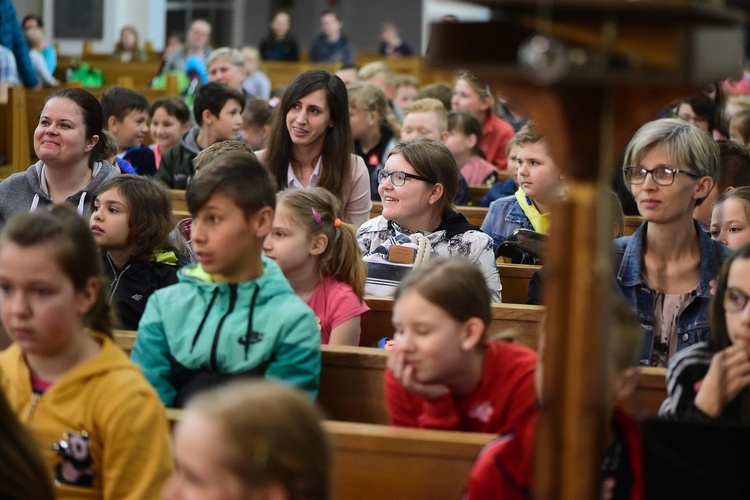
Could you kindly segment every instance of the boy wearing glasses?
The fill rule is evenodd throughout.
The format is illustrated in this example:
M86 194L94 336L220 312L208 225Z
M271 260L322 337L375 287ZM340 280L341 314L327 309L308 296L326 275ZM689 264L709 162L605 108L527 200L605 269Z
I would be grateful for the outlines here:
M493 238L495 250L515 229L527 229L542 233L549 233L552 206L560 199L565 184L563 174L549 155L546 142L534 123L530 121L514 137L518 167L517 179L519 187L515 194L496 200L490 204L489 212L482 225L482 230Z

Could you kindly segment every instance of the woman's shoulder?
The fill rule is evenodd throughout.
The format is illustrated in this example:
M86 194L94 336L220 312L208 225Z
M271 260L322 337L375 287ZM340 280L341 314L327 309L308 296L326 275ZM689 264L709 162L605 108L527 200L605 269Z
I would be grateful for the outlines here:
M382 231L388 229L388 219L381 215L370 219L361 225L357 232L358 237L363 234L366 233Z

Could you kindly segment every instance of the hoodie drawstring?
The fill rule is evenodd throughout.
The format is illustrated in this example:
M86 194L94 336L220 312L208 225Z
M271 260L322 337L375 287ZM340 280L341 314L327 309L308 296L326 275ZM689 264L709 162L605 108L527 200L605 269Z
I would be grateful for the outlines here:
M220 290L216 287L213 292L212 297L207 307L203 317L194 336L190 350L191 354L202 331L204 325L209 314L216 299Z
M38 205L39 201L39 195L37 194L35 194L31 205L30 212L34 212L36 209Z
M245 362L248 358L249 345L261 339L254 338L259 335L252 330L255 305L260 287L256 286L251 299L250 306L247 331L245 335L237 341L244 346L244 350Z
M86 196L87 192L83 191L81 195L77 209L78 215L83 216L84 209Z

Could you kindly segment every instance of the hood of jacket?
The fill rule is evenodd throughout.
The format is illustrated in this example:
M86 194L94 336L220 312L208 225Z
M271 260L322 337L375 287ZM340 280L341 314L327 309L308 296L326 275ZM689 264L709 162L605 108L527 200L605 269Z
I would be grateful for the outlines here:
M180 144L189 151L194 154L197 155L201 150L197 143L197 137L200 131L199 127L195 126L183 134L180 139Z
M92 169L93 179L89 184L80 191L67 198L67 201L77 207L77 212L83 216L90 214L90 209L89 207L92 193L105 181L115 176L117 173L116 169L106 161L92 163ZM26 171L25 178L31 191L31 197L29 210L34 211L38 206L43 205L52 204L44 172L46 165L40 160ZM19 192L18 195L24 195Z

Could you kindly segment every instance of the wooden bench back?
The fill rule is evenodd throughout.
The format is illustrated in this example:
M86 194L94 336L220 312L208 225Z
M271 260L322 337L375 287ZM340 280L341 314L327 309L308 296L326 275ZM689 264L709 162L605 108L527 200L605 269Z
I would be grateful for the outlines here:
M542 267L533 265L499 263L497 265L502 287L502 299L504 303L517 304L526 304L527 302L529 285L532 275Z
M482 207L460 206L456 206L455 208L457 212L462 213L467 218L468 222L481 228L481 226L488 212L488 208ZM373 201L370 216L372 218L376 217L382 214L382 202Z
M638 227L642 224L643 220L642 216L625 216L625 223L624 236L629 236L633 234Z
M5 155L8 168L3 172L4 176L17 172L21 172L27 169L31 164L31 153L33 149L33 134L27 134L28 126L26 92L22 87L10 87L8 91L8 103L0 105L0 154Z

